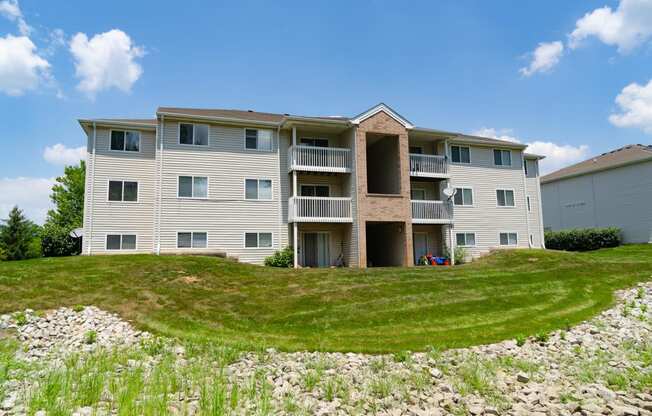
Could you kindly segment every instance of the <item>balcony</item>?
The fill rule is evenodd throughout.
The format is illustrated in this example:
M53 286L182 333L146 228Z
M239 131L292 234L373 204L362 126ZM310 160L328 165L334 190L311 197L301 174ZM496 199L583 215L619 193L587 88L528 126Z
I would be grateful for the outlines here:
M288 153L288 167L289 171L293 170L314 172L351 173L351 151L347 148L319 147L311 146L297 145L295 146L290 146Z
M409 153L410 175L416 177L445 178L449 178L450 176L448 172L448 163L446 157L438 155L415 154Z
M447 224L453 222L453 207L452 203L448 201L428 200L411 200L413 224Z
M288 215L288 222L312 222L335 223L352 223L351 198L319 197L309 197L299 196L289 198Z

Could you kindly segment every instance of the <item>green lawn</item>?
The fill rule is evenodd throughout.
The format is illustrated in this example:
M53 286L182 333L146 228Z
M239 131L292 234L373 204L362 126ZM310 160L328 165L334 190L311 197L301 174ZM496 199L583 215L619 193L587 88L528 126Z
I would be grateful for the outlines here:
M218 258L140 255L56 258L0 263L0 313L30 308L39 310L79 304L94 305L117 312L140 328L166 335L184 338L213 338L245 348L275 347L284 350L316 349L330 351L386 352L405 350L423 350L429 346L450 347L492 342L554 329L588 318L611 304L614 290L652 279L652 245L634 245L582 254L532 250L522 250L498 253L471 264L452 268L391 268L360 270L342 269L284 270L240 264Z

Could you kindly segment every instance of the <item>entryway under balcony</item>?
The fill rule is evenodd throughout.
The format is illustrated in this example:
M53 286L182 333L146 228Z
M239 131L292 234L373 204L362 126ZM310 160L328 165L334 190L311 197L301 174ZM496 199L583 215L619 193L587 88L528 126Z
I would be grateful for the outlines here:
M419 260L424 256L430 255L438 257L446 256L446 233L444 225L432 224L412 224L413 236L413 246L414 264L416 265L420 264Z
M399 137L395 135L383 135L367 133L366 138L367 192L371 194L401 194L400 184L401 179L400 162Z
M400 222L366 222L366 245L367 267L374 267L403 266L405 263L405 224Z

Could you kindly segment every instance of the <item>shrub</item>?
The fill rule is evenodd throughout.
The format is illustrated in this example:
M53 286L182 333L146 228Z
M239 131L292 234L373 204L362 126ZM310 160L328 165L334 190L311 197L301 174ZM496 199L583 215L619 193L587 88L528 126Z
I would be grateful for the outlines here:
M521 347L522 346L526 343L527 339L527 337L521 334L518 334L515 339L517 346Z
M0 261L3 261L7 259L7 256L3 248L1 246L0 249Z
M33 242L38 235L40 228L30 221L26 219L22 211L16 205L9 213L8 219L1 221L5 224L0 224L0 247L2 247L6 260L20 260L35 257L39 255L34 248Z
M41 252L44 257L55 257L75 255L81 253L81 239L70 237L69 230L63 227L51 224L47 224L43 229L41 233Z
M546 247L550 249L570 251L587 251L610 247L616 247L621 244L621 240L620 236L621 232L620 228L611 227L609 228L598 228L578 229L559 231L553 232L549 231L545 233L545 241Z
M87 331L84 336L84 340L86 344L93 344L96 342L97 338L97 332L92 330L88 331Z
M466 263L468 254L466 249L463 247L455 247L454 250L455 260L455 264L460 265ZM446 257L450 259L451 258L451 254L449 249L446 249L444 255Z
M265 264L266 266L287 268L292 267L294 263L293 252L293 248L289 246L280 251L276 251L274 255L265 258Z

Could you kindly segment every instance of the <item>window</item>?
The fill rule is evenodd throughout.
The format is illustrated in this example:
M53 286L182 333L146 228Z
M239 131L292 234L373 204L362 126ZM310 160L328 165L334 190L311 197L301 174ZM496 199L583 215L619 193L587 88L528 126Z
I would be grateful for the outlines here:
M425 200L425 190L423 189L411 189L411 199L414 200Z
M272 132L269 130L245 129L245 147L247 150L272 151Z
M245 248L265 248L272 247L272 233L251 233L247 232L249 233L245 233Z
M106 250L136 250L136 235L132 234L108 234L106 237Z
M532 245L533 247L534 243L533 236L531 233L529 236L530 241L530 245Z
M115 201L136 202L138 199L138 182L124 181L109 181L108 200L111 201Z
M527 160L524 159L523 163L524 165L524 172L527 177L528 175L528 165Z
M410 146L409 149L409 153L412 154L422 154L423 152L423 151L422 147L418 146Z
M319 147L329 147L329 144L328 139L320 138L302 138L301 137L300 142L301 145Z
M272 200L272 181L268 179L245 179L245 199L252 200Z
M111 130L111 137L110 150L115 151L131 151L138 152L140 149L140 133L135 131L127 131Z
M451 159L453 163L461 163L470 164L470 148L462 146L451 146Z
M511 166L511 151L509 150L505 150L495 149L493 150L494 156L494 165L499 166Z
M318 197L330 197L330 190L329 186L325 185L301 185L301 196Z
M208 192L208 177L192 176L179 176L178 181L178 197L183 198L207 198Z
M500 233L500 245L506 246L509 245L517 245L517 233Z
M499 189L496 190L497 200L497 205L501 207L515 207L514 200L514 190L509 190Z
M457 233L456 236L456 240L457 246L464 247L471 247L475 246L475 233Z
M471 188L455 188L456 192L454 198L454 205L463 206L469 206L473 205L473 193Z
M179 232L177 235L177 248L207 248L207 232Z
M208 145L209 129L208 125L197 124L193 124L179 123L179 143L182 144L189 145L206 146Z
M531 212L530 198L528 195L526 198L527 206L528 213L529 212Z

